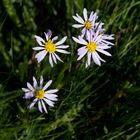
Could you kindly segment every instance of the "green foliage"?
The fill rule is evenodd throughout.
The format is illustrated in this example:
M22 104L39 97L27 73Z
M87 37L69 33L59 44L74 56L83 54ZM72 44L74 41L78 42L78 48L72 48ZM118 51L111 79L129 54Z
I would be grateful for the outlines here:
M0 88L0 140L39 140L47 139L52 140L56 139L65 140L69 140L73 139L78 140L95 140L93 139L102 140L140 140L140 111L139 107L140 101L140 51L139 47L140 41L140 16L139 12L140 8L140 1L132 0L60 0L2 0L0 4ZM76 55L78 46L72 41L71 36L78 36L78 30L71 28L74 21L71 17L77 13L81 15L84 7L88 9L89 12L93 10L99 12L99 18L105 23L106 33L115 33L115 45L111 50L112 58L106 58L106 62L100 67L93 65L90 68L86 69L82 62L76 62L77 55ZM31 110L26 109L30 101L23 100L23 93L20 88L25 87L26 82L28 81L32 82L32 77L33 75L39 78L42 74L46 81L51 78L54 82L52 86L56 88L60 89L58 94L59 99L54 108L49 108L49 114L42 114L35 108ZM53 68L53 69L49 66L47 57L41 64L37 63L34 57L35 53L32 49L32 47L37 45L34 40L34 35L36 34L41 36L49 29L53 30L53 35L58 35L60 38L67 34L68 38L67 43L70 45L71 54L63 59L65 63L60 63Z

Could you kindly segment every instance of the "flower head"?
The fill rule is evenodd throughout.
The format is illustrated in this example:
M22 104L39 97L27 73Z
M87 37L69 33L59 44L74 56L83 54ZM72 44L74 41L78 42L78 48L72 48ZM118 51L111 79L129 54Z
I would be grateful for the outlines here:
M108 56L110 56L112 55L105 50L111 48L112 45L115 45L107 40L114 40L113 35L100 34L99 32L101 31L98 31L93 35L88 32L87 35L86 41L85 39L83 39L80 35L79 38L77 38L73 37L73 40L79 44L83 45L82 47L78 49L78 57L77 61L78 60L82 59L87 53L87 56L86 67L90 66L91 62L91 58L93 59L94 63L100 66L101 65L101 61L104 62L106 61L104 60L100 57L98 53L100 53L104 54Z
M94 34L96 29L97 27L98 29L99 22L96 22L96 21L98 17L96 11L94 14L93 10L90 14L89 19L88 17L87 10L85 7L83 10L83 17L85 18L80 17L77 13L75 17L74 15L73 18L79 23L77 24L71 25L75 28L82 28L80 27L84 28L82 30L82 35L80 36L84 37L85 34L87 38L87 34L90 32L92 34ZM100 26L100 31L102 32L104 29L103 30L102 26Z
M53 63L56 63L57 65L57 60L62 61L60 62L64 62L60 59L60 57L55 53L58 52L66 54L70 54L71 53L65 50L63 50L69 47L68 45L61 45L66 41L67 37L66 36L59 41L55 43L54 43L58 38L58 36L56 36L51 39L52 33L50 30L46 33L44 33L46 38L46 40L45 40L42 38L36 35L35 34L35 38L37 42L39 45L38 47L34 47L33 50L40 51L40 52L35 55L35 59L36 58L38 62L41 62L48 53L49 55L49 62L52 67L53 67Z
M43 78L41 75L40 79L40 83L39 87L36 80L33 76L33 86L30 85L32 84L27 83L27 85L28 89L24 88L21 89L25 92L25 94L24 98L27 99L34 98L33 102L27 107L30 109L37 103L38 104L38 108L40 112L43 112L43 110L47 113L48 113L47 109L45 104L46 104L52 107L54 106L54 101L55 101L59 100L56 98L59 97L55 94L54 93L58 92L58 89L53 89L47 90L47 88L51 85L52 81L53 80L49 80L45 85L44 87L43 85Z

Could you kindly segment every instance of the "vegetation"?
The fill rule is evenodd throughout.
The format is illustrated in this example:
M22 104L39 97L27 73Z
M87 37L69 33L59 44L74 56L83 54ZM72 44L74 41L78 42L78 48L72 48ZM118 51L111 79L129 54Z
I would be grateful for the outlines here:
M140 42L140 1L134 0L50 0L2 0L0 3L0 140L72 140L70 139L79 140L140 140L140 82L140 50L139 46ZM81 15L84 7L86 7L88 11L95 11L99 13L99 19L105 23L106 33L109 34L115 34L114 47L111 48L110 52L113 57L104 57L107 63L103 63L100 67L93 64L87 69L82 61L76 61L77 57L77 49L79 46L72 40L72 36L76 36L80 33L71 26L76 22L71 17L77 13ZM52 87L59 89L58 95L59 99L54 108L48 108L48 114L41 113L35 108L28 110L27 106L32 101L23 99L24 92L20 89L26 86L26 82L28 81L32 84L32 76L36 76L39 80L40 75L43 75L45 81L52 79L53 81ZM65 63L60 63L51 68L48 62L48 56L39 65L34 57L36 52L31 49L37 45L34 38L34 35L44 36L44 32L48 32L48 28L52 30L54 36L57 35L61 38L66 35L68 36L66 43L70 45L69 51L72 53L68 56L61 56Z

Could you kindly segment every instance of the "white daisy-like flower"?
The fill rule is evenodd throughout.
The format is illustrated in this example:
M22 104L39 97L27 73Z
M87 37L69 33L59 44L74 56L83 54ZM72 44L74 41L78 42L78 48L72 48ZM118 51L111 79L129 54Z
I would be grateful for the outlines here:
M53 80L49 80L45 85L44 87L43 84L43 78L42 75L40 78L40 82L39 87L36 80L33 76L33 87L31 84L27 83L28 90L27 88L22 88L22 89L25 93L25 94L24 98L27 99L33 98L34 96L34 100L33 101L28 107L30 110L36 103L38 104L38 108L41 113L42 113L44 109L45 113L48 113L47 109L45 104L46 104L52 107L54 106L54 102L58 100L57 97L59 97L55 94L54 93L58 92L58 89L53 89L47 90L47 88L51 85L52 81Z
M72 17L79 23L77 24L71 25L75 28L82 28L80 27L84 28L82 30L82 35L80 36L84 37L85 34L87 38L87 33L90 32L92 34L94 34L97 27L98 27L99 23L100 22L96 22L97 18L98 18L97 13L92 11L90 14L89 19L88 17L87 10L85 7L83 10L83 15L84 19L80 16L77 14L75 14L77 15ZM101 28L100 28L101 31L105 29ZM102 27L101 24L100 27Z
M42 38L36 35L35 34L35 38L37 42L39 45L38 47L34 47L33 50L40 51L40 52L35 55L35 59L36 58L38 62L41 62L48 53L49 55L49 62L52 67L53 67L53 63L56 63L57 65L57 60L61 61L62 62L63 62L60 58L56 53L57 52L66 54L70 54L71 53L65 50L63 50L69 47L68 45L61 45L66 41L67 37L66 36L59 41L55 43L53 42L56 41L58 38L58 36L56 36L51 39L52 32L50 31L46 32L48 33L44 33L46 38L46 40L45 40Z
M87 40L84 40L80 35L79 38L77 38L73 37L73 40L79 44L83 45L82 47L78 49L78 59L76 60L81 60L87 53L87 56L86 67L90 66L91 62L91 58L93 59L94 63L100 66L101 65L101 61L104 62L106 61L104 60L100 57L98 53L100 53L104 54L108 56L110 56L112 55L105 50L111 48L112 45L115 45L108 40L114 40L113 35L100 34L99 32L101 31L97 31L94 36L88 32L87 35Z

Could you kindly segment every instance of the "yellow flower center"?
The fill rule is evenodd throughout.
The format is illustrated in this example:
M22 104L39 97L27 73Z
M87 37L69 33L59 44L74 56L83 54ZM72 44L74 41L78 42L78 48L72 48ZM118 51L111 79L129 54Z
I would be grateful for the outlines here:
M45 94L44 90L39 90L35 93L35 97L38 99L43 99L44 98L44 94Z
M85 24L86 29L91 29L92 27L92 23L89 21L85 21L84 26Z
M56 50L56 46L51 40L47 40L49 41L45 43L45 47L46 51L50 53L54 53Z
M92 42L89 42L87 45L88 51L91 52L95 52L97 47L96 43Z

